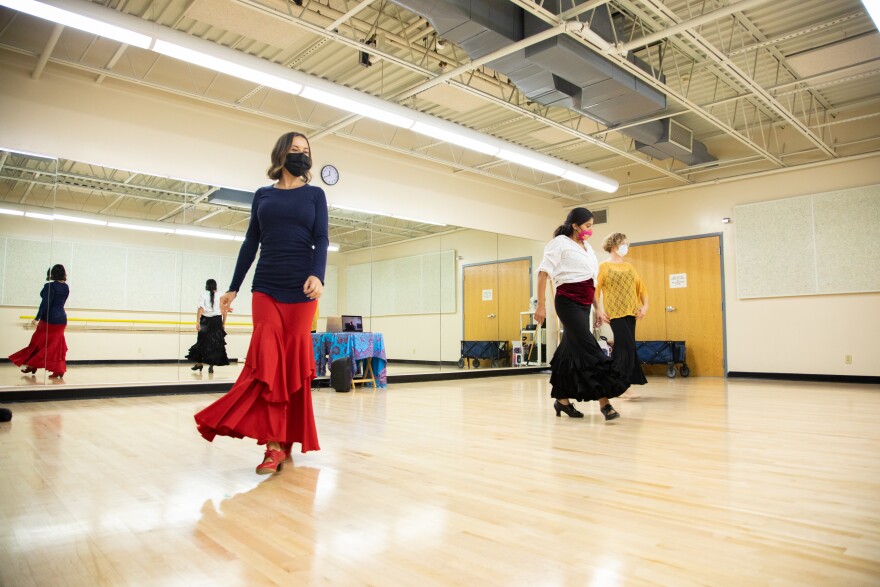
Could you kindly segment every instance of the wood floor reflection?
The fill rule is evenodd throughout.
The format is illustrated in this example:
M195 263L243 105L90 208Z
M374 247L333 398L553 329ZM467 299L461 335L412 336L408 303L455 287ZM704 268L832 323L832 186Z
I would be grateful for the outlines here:
M0 584L12 586L97 585L416 585L877 585L880 581L880 386L652 378L639 401L614 401L623 418L605 425L595 405L581 405L585 419L556 418L550 405L546 375L523 376L394 385L387 390L338 393L328 389L315 390L314 401L322 451L294 456L294 464L270 479L254 475L262 453L253 442L223 438L208 444L195 433L192 414L217 396L207 395L15 404L13 421L0 426Z

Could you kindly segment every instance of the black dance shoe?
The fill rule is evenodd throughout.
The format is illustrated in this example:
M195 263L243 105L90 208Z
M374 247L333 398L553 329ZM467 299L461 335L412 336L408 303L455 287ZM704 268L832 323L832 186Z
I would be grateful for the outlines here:
M583 418L584 414L578 411L573 404L560 404L557 399L554 404L554 408L556 412L556 417L561 417L561 412L566 413L569 417L574 418Z
M11 421L12 417L12 411L6 408L0 408L0 422L7 422Z
M613 407L610 403L600 409L604 416L606 421L614 420L620 417L620 415Z

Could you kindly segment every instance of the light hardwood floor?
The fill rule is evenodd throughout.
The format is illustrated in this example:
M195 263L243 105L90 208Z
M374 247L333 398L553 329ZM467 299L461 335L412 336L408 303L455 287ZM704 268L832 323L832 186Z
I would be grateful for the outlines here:
M585 585L604 587L623 585L879 585L880 573L880 386L654 378L641 390L643 401L614 401L623 418L605 425L595 404L580 404L587 417L581 420L554 417L544 374L511 377L401 385L347 394L317 389L314 399L322 451L294 456L295 464L269 479L253 473L262 453L252 441L222 438L208 444L196 434L191 415L216 397L207 395L16 404L12 423L0 424L0 584L5 586L182 585L375 585L380 586L481 585Z

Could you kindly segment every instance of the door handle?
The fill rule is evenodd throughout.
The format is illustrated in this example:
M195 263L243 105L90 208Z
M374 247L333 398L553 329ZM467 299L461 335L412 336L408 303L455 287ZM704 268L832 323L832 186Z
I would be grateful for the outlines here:
M668 306L665 308L667 312L672 312L676 311L676 308L672 306Z
M491 314L487 315L487 318L494 318L497 316L494 314Z

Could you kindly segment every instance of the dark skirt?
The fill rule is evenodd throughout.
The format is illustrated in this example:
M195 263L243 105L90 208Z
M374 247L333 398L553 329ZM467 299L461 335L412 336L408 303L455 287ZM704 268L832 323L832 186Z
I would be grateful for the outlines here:
M253 292L252 304L254 329L244 367L238 379L229 392L195 415L198 430L205 439L212 441L217 434L237 438L250 437L262 444L272 441L289 444L300 443L302 452L320 450L312 406L311 383L316 373L310 329L315 310L315 302L297 303L282 303L263 293Z
M590 306L581 304L558 294L555 298L555 309L564 329L561 343L557 348L551 361L551 397L559 399L575 399L579 401L588 401L618 397L630 386L627 377L614 368L613 361L604 354L592 334L590 320Z
M647 383L640 363L637 356L635 342L636 318L631 315L610 320L610 325L614 335L614 340L612 360L618 371L628 376L630 384L643 385Z
M190 348L186 357L189 360L210 365L219 366L230 365L225 348L226 344L225 340L226 334L221 316L206 317L202 316L200 320L200 327L197 337L197 342Z

